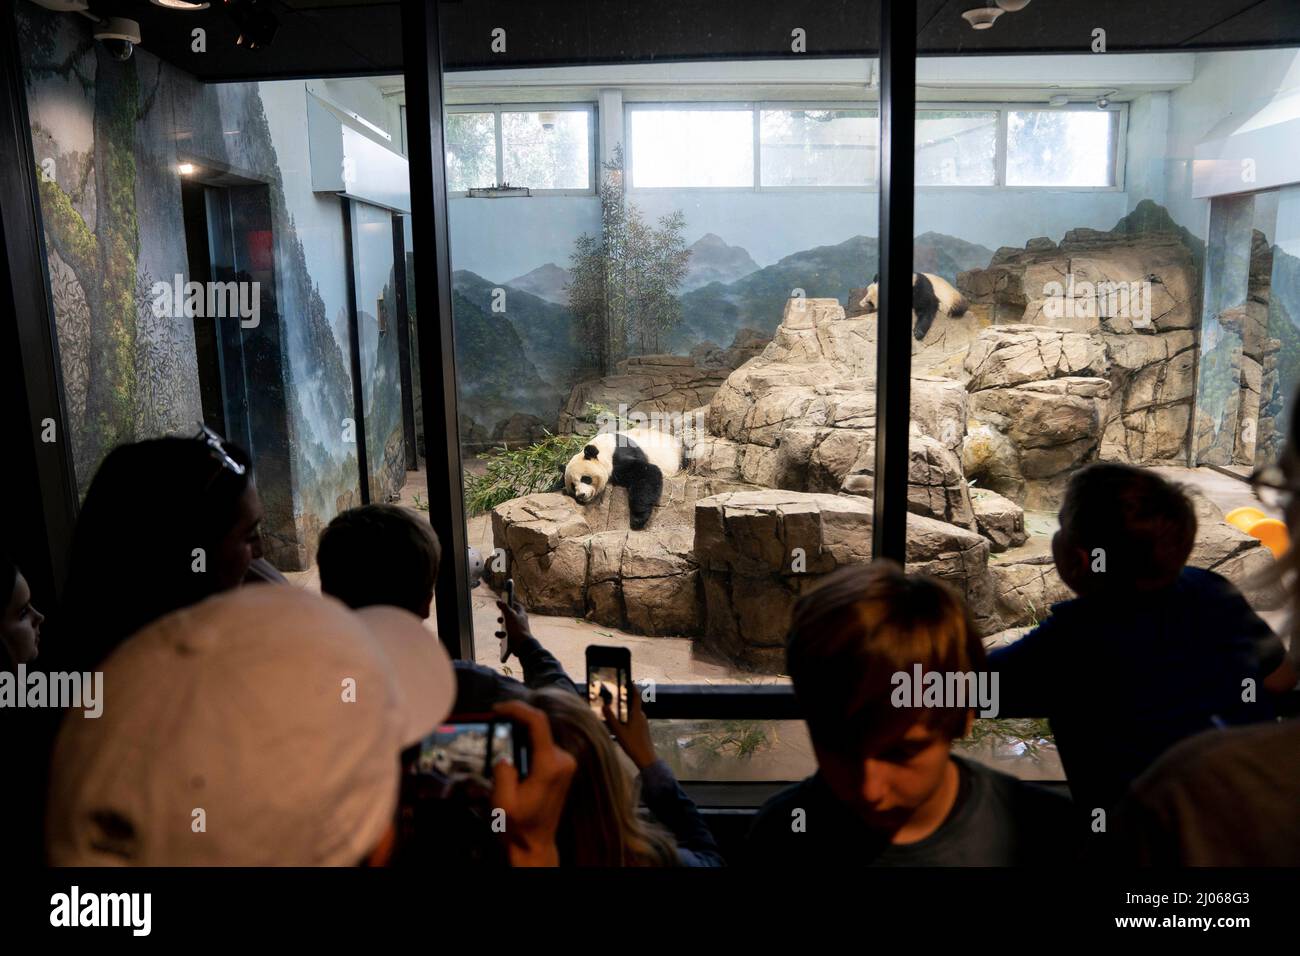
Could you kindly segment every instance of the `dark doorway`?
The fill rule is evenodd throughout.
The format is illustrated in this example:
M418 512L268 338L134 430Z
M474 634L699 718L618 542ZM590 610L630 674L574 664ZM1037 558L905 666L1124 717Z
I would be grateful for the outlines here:
M218 317L201 310L192 316L204 423L225 437L250 450L252 445L248 408L244 341L238 317ZM247 278L250 250L242 247L235 234L231 188L191 180L182 182L182 202L190 281L203 284L232 282ZM265 190L265 186L240 186L238 190Z

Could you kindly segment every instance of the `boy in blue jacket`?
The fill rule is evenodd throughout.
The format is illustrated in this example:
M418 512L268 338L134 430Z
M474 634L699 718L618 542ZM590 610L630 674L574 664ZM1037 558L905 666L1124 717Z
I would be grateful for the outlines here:
M1000 673L1001 714L1048 717L1076 804L1087 811L1112 808L1135 778L1171 745L1204 729L1273 719L1271 693L1288 690L1297 680L1281 642L1232 583L1210 571L1185 566L1194 545L1197 524L1193 506L1183 491L1154 472L1122 464L1098 463L1079 471L1070 482L1060 512L1060 528L1053 540L1053 555L1060 577L1079 596L1053 606L1051 616L1020 641L990 654L989 668Z

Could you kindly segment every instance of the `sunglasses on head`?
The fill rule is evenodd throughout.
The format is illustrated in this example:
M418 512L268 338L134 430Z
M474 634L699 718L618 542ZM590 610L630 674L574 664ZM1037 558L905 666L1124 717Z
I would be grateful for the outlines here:
M224 448L224 439L212 429L203 423L199 423L200 431L193 438L205 444L213 458L218 462L219 466L209 484L219 475L222 470L227 470L238 476L246 475L247 467L234 460Z

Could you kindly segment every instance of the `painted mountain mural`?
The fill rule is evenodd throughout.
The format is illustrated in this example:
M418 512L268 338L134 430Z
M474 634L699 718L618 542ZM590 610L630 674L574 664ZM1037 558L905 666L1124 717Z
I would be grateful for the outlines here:
M453 289L452 303L456 340L457 367L461 414L491 430L494 425L517 413L533 414L550 424L556 420L564 396L552 382L544 380L526 354L525 346L514 325L502 315L482 308L463 292Z
M513 327L535 372L557 389L567 392L578 373L576 365L579 355L572 340L572 316L568 309L544 298L520 289L512 284L495 283L469 270L458 270L453 273L453 289L485 313L503 318ZM499 297L505 312L492 312L496 289L504 289L504 295Z
M686 276L680 290L686 292L705 286L713 282L731 283L759 270L759 266L745 249L727 244L722 238L712 233L707 233L689 247L690 257L688 261Z
M531 271L508 281L504 285L526 292L554 304L567 307L568 303L568 295L566 288L570 280L570 272L551 261Z
M576 382L590 376L580 365L581 351L573 340L573 319L556 284L568 280L568 272L549 263L508 282L499 284L465 269L453 273L458 362L464 413L490 432L500 422L516 413L533 414L552 427L564 398ZM805 296L838 298L843 303L850 289L868 283L877 269L878 244L875 237L858 236L841 243L797 252L766 268L751 268L754 262L745 250L708 233L693 245L692 264L701 260L713 273L744 272L731 282L713 281L680 295L684 319L670 340L669 350L683 355L700 342L730 343L742 327L774 332L792 289L803 288ZM933 231L916 237L914 260L918 270L941 274L953 282L960 271L987 266L993 253L985 247ZM504 312L492 311L497 289L504 289Z
M767 333L774 332L782 313L784 303L797 288L808 298L837 298L844 304L849 289L867 284L878 269L878 241L875 237L857 236L838 244L800 251L729 284L714 283L681 296L683 319L672 340L673 351L684 351L702 340L728 344L738 330L748 327ZM921 271L935 272L954 282L959 271L987 266L992 256L991 249L938 233L927 233L916 238L915 266Z

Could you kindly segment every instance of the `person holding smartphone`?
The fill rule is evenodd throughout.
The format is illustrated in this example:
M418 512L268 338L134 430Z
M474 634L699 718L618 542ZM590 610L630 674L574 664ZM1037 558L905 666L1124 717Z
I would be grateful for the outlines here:
M619 672L617 697L602 683L602 692L586 699L552 689L531 693L528 702L548 715L555 743L574 757L578 765L557 837L562 866L678 866L709 867L725 865L716 842L694 803L680 788L669 766L656 755L637 687L630 683L630 665L624 649L588 647L588 683L593 684L602 664L610 655L601 652L624 650L625 662ZM638 812L637 786L616 748L621 747L640 773L640 797L654 819L647 819ZM627 720L620 720L616 709L621 702Z
M659 822L672 832L677 844L677 850L680 866L711 867L726 865L716 841L698 808L680 786L671 768L656 753L638 687L632 685L628 698L628 721L619 721L608 702L604 703L603 716L614 739L640 772L641 800Z

